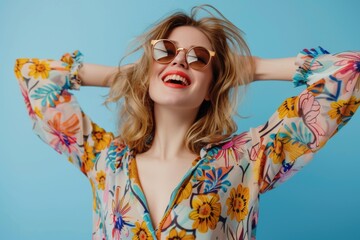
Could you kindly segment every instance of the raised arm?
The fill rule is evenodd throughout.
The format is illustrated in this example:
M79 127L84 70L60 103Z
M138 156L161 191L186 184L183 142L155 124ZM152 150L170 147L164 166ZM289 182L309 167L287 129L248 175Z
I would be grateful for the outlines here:
M114 79L118 70L118 67L100 65L87 63L84 63L80 69L78 75L82 85L86 86L109 87Z
M81 85L86 86L106 87L110 87L112 83L116 77L116 74L120 71L126 71L133 64L126 65L119 67L99 65L97 64L84 63L80 69L79 70L78 76L81 81Z
M295 87L304 85L308 87L297 96L286 99L267 122L251 133L259 139L258 145L260 172L260 192L264 192L275 187L297 172L311 160L314 153L324 146L329 139L348 123L360 105L360 92L356 85L359 78L359 73L357 68L360 58L360 52L345 52L334 54L330 54L320 47L312 49L305 49L294 59L299 68L293 78ZM272 78L286 79L291 67L284 58L284 61L273 61L280 63L273 65L274 69L283 65L283 74L268 75ZM262 66L271 66L266 64Z
M82 56L80 52L76 51L72 54L65 54L60 61L45 59L18 59L14 68L27 108L28 112L33 123L33 130L42 140L56 150L57 152L66 154L71 162L83 172L86 176L95 178L100 168L100 164L97 162L102 151L109 146L114 137L112 133L106 131L93 122L82 110L75 97L69 90L79 89L78 72L82 65ZM91 80L95 83L96 77L92 75ZM98 79L102 80L105 78L100 74ZM99 69L98 73L103 72Z
M295 57L286 58L272 59L264 59L256 57L254 57L255 65L256 69L255 72L254 81L263 80L282 80L291 81L293 76L296 71L297 67L295 64Z

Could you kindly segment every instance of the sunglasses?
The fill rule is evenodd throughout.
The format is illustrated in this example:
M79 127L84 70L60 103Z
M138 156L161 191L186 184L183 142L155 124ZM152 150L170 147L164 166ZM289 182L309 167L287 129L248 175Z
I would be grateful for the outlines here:
M177 48L175 42L167 39L161 39L157 40L151 40L152 49L152 53L153 59L157 62L161 64L166 64L172 62L180 51L184 50L186 53L186 61L188 65L193 69L197 70L201 70L207 66L211 62L211 58L215 56L215 52L200 46L195 46L188 49L184 48Z

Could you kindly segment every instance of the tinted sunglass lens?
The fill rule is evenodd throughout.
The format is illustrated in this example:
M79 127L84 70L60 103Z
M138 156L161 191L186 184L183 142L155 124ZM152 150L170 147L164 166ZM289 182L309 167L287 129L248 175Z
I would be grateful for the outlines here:
M209 63L210 59L210 55L208 51L205 48L201 47L195 47L191 49L190 49L187 55L187 61L190 67L194 68L195 69L201 69L207 65Z
M153 47L153 56L156 61L160 63L168 63L170 62L175 58L176 54L176 49L175 45L171 42L166 40L161 40L163 41L158 41Z

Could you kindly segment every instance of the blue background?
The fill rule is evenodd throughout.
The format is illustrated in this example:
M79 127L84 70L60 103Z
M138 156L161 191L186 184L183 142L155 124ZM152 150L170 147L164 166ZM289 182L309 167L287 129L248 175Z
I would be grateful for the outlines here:
M266 58L273 58L295 56L299 50L320 45L332 52L352 49L360 50L359 12L360 1L354 0L332 1L248 0L220 1L158 0L124 1L66 0L56 1L34 0L1 0L0 5L0 102L1 106L0 171L0 239L90 239L92 223L92 193L87 179L62 156L46 146L31 131L31 124L13 73L13 64L17 57L59 58L63 53L79 49L84 53L86 62L110 65L117 65L129 42L137 35L141 34L152 23L175 9L189 10L192 6L204 3L211 3L247 34L246 38L254 55ZM294 177L280 187L261 196L261 205L258 232L258 239L302 239L360 239L359 225L360 219L360 158L359 154L360 114L357 114L349 124L327 144L325 148L317 154L315 160ZM250 117L246 119L237 118L240 131L264 123L286 97L299 93L300 89L294 89L290 83L271 81L252 84L247 91L246 97L239 109L241 114ZM115 111L109 111L102 104L107 89L85 88L76 93L85 112L106 129L116 131Z

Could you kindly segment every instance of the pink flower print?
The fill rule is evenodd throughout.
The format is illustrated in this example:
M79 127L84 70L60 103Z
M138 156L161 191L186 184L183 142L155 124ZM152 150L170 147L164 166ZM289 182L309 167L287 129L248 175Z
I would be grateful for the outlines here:
M308 145L311 148L315 148L319 146L319 137L325 135L325 131L322 129L321 125L322 124L318 122L317 116L319 115L321 106L320 105L318 101L316 101L314 96L308 92L301 95L299 101L299 112L303 119L305 124L310 130L313 133L314 137L314 141Z
M120 196L120 187L117 187L115 191L115 198L112 203L112 217L114 226L112 230L112 236L114 240L120 240L122 237L122 235L129 236L129 230L126 226L130 227L134 227L134 224L130 223L130 217L127 216L127 214L131 209L130 203L125 201L124 198L124 194L120 200L119 194Z
M33 109L32 108L30 100L28 93L28 92L24 87L23 85L20 85L21 90L22 94L23 95L27 110L28 110L28 113L32 120L36 120L36 115Z
M255 161L261 159L263 156L263 152L265 149L265 145L255 144L257 145L252 146L250 151L248 150L249 157L251 161Z
M243 147L246 143L250 141L250 138L248 137L246 132L232 138L230 141L224 144L216 157L216 158L220 158L224 157L226 167L229 167L229 160L231 156L236 162L243 156L244 152Z
M75 146L76 142L76 138L75 136L78 132L80 128L79 125L79 121L78 117L74 114L64 122L61 122L61 115L63 115L60 112L56 113L52 120L47 121L50 128L50 133L56 137L50 142L50 144L57 152L62 153L62 151L66 151L69 153L76 150Z
M335 66L346 66L334 74L335 77L345 80L347 83L345 88L347 92L352 91L357 81L357 80L360 76L360 52L347 52L343 54L338 54L337 56L345 59L343 59L334 63Z

